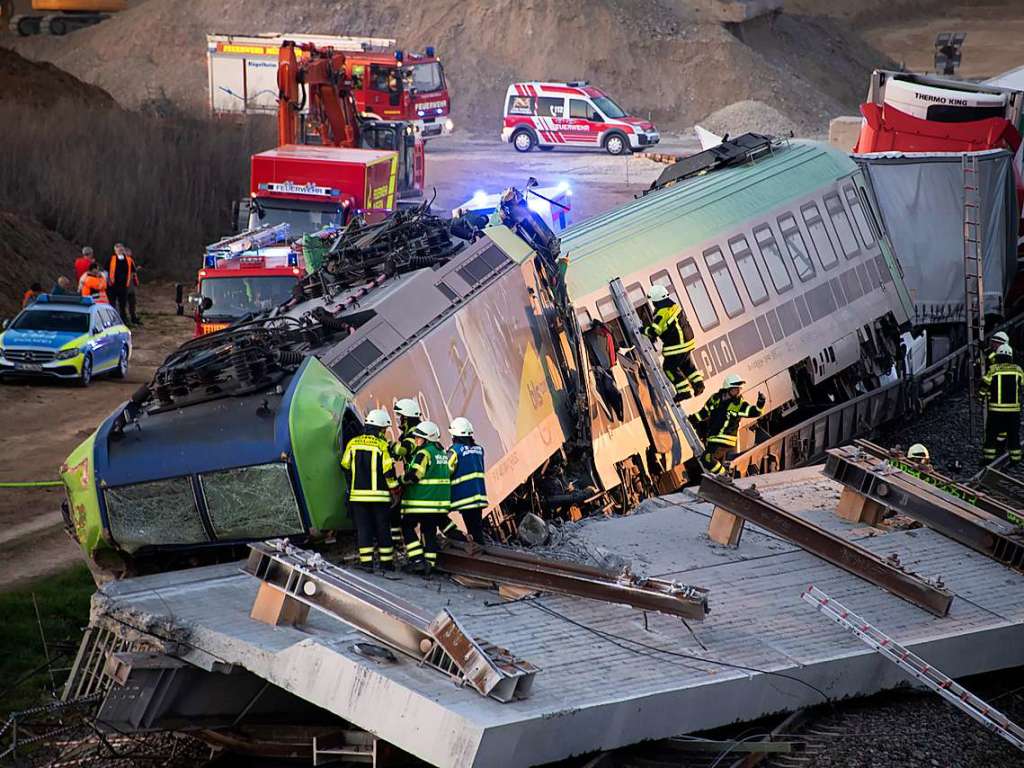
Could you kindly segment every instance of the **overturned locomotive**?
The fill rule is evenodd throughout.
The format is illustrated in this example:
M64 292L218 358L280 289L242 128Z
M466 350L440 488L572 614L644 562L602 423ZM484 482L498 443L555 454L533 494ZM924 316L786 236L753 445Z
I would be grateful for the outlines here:
M168 358L155 377L75 450L60 470L68 494L67 520L95 568L118 575L196 562L207 552L230 557L247 541L280 536L317 541L349 527L338 447L360 428L362 413L413 395L429 418L440 423L467 415L488 455L489 524L507 534L525 510L570 514L629 507L642 497L683 484L692 451L657 413L649 372L627 344L608 282L620 277L632 303L645 313L644 290L653 283L665 284L691 318L698 345L695 360L709 385L704 397L686 402L686 410L697 409L731 371L769 394L763 430L806 404L848 396L888 371L909 315L909 299L861 173L848 157L820 143L763 141L735 145L733 156L688 160L689 166L642 197L554 236L521 205L506 206L503 223L477 229L463 221L443 222L424 211L400 212L382 224L344 231L293 300L270 312L185 344ZM758 435L747 430L740 443L748 446Z

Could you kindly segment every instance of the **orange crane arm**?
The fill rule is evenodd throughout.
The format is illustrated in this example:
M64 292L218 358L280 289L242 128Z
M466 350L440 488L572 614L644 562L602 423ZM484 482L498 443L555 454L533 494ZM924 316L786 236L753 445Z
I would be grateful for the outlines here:
M359 120L350 82L345 73L345 55L330 48L318 49L312 44L303 44L300 49L309 54L308 58L300 59L296 56L295 45L292 41L284 41L279 51L278 72L279 99L278 116L278 128L279 144L294 144L306 137L300 135L300 114L304 106L302 86L305 85L309 103L308 117L320 136L322 144L330 146L354 148L359 146Z

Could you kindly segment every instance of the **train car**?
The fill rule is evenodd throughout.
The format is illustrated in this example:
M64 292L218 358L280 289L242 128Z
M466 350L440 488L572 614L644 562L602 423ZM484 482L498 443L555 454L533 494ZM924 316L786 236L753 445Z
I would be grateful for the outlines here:
M228 556L246 541L281 536L314 540L349 527L338 447L360 428L362 414L403 397L417 397L427 417L443 425L459 414L471 419L488 456L487 482L493 528L508 534L525 510L568 515L628 507L647 494L678 488L693 453L663 417L639 357L616 349L625 341L607 284L621 276L635 305L644 308L644 287L662 281L681 299L698 335L698 362L712 391L730 370L769 390L773 412L802 400L871 384L907 317L909 302L856 168L846 156L820 143L770 143L768 151L666 186L556 237L509 217L510 227L494 225L437 255L408 259L406 271L372 273L365 264L393 264L406 245L360 260L358 247L345 257L333 256L305 283L306 299L182 346L158 371L155 380L109 418L62 466L69 524L91 562L106 573L121 574L196 562L207 554ZM435 232L416 230L415 243L442 242ZM354 243L379 243L384 235L355 233ZM567 274L557 267L558 250L570 259Z

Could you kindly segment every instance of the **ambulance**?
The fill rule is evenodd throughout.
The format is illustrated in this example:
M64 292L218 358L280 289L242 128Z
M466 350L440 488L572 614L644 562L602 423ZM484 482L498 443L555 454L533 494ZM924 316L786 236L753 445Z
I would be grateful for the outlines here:
M652 122L628 114L600 89L590 86L585 80L565 83L528 82L511 84L508 88L504 105L502 140L513 145L518 152L530 152L535 146L546 152L557 147L603 148L611 155L621 155L644 150L659 143L661 137Z

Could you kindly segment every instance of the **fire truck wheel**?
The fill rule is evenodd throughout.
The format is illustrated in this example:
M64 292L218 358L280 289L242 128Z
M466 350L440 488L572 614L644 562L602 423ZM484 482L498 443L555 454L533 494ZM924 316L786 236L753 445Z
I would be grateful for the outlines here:
M629 152L629 145L627 140L621 133L612 133L604 140L604 146L607 152L612 155L621 155Z
M525 129L521 129L512 136L512 143L516 150L520 152L527 152L531 151L537 142L532 132Z

